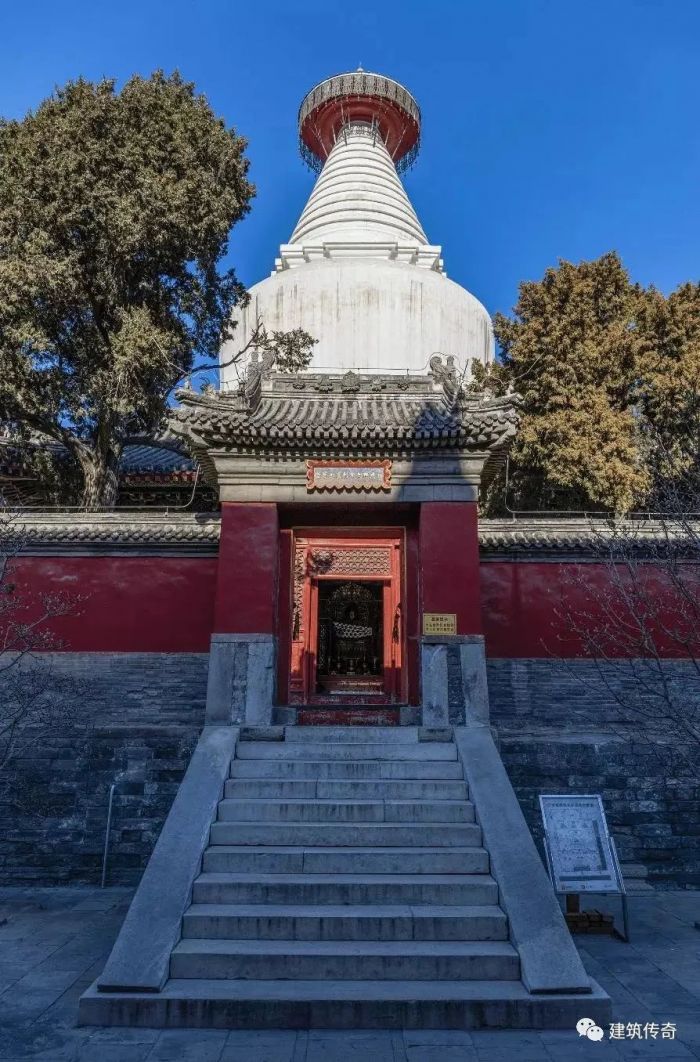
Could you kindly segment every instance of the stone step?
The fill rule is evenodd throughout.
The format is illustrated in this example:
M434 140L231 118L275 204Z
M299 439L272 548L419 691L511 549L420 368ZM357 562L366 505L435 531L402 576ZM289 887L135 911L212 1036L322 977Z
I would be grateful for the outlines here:
M171 954L170 973L173 978L276 978L309 980L334 978L345 980L435 980L452 979L506 980L519 978L520 968L518 954L509 942L497 941L350 941L218 940L182 939Z
M418 727L384 726L321 726L296 725L285 727L285 741L296 743L344 743L389 742L393 745L416 744L418 740Z
M460 762L448 761L381 761L373 760L358 761L266 760L232 759L231 778L236 779L250 778L259 779L312 779L356 781L363 780L463 780L463 770Z
M243 799L260 798L325 799L340 800L355 799L364 800L378 798L389 800L414 800L439 799L468 800L467 784L459 781L431 780L427 781L411 780L352 780L282 779L247 779L237 778L227 780L225 787L225 798Z
M656 890L653 885L646 881L638 879L633 879L630 881L625 883L625 890L628 895L654 894ZM696 923L696 928L700 928L700 923Z
M359 743L311 741L302 742L240 742L236 748L236 759L273 760L326 760L337 761L370 760L399 762L414 761L457 761L457 750L453 743L428 742L393 746L388 742L367 742Z
M490 1028L531 1029L564 1029L570 1032L583 1014L605 1029L611 1019L610 997L593 981L591 994L532 995L519 980L394 981L215 980L172 980L157 994L101 993L94 984L81 998L79 1016L80 1024L168 1028L282 1029L448 1029L471 1030ZM436 1056L429 1047L424 1057Z
M437 824L474 821L474 808L470 802L441 800L420 802L412 801L338 801L334 800L224 799L218 805L218 821L252 822L365 823L426 823Z
M328 726L357 726L370 731L386 726L398 729L401 724L401 718L404 713L407 722L414 726L419 722L420 710L414 707L381 704L384 698L380 697L369 704L354 704L350 706L338 702L338 698L330 694L333 702L325 705L300 705L296 708L278 708L274 717L286 720L286 725L296 725L313 726L313 730L324 730ZM289 722L294 718L295 723Z
M626 892L633 895L648 894L653 894L655 891L654 886L647 881L648 869L644 864L634 863L622 863L621 870Z
M482 846L481 828L475 823L446 824L437 829L434 824L352 823L277 823L271 822L253 823L213 822L210 831L210 843L229 845L287 845L350 847L354 846L403 847L414 845L421 847Z
M397 904L434 904L455 906L474 905L494 905L498 903L498 887L489 874L395 874L391 875L339 874L274 874L212 873L200 874L193 884L192 902L199 904Z
M269 778L260 779L256 778L234 778L226 781L224 792L225 797L234 799L257 798L278 798L311 799L316 797L318 783L316 779L289 778L285 779Z
M635 880L645 880L648 876L648 868L642 863L622 863L620 868L625 882Z
M230 845L216 845L206 849L203 858L203 872L232 873L298 874L302 873L379 874L466 874L489 873L489 855L483 847L423 848L333 848L274 846L259 847Z
M184 914L182 936L187 939L363 940L387 941L410 940L508 940L507 919L501 908L495 905L470 906L334 905L313 906L293 905L232 905L192 904Z

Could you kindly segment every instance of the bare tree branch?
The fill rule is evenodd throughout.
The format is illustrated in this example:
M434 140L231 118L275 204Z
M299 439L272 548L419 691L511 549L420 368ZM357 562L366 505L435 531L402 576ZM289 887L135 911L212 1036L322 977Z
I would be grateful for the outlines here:
M620 734L646 743L667 765L672 754L676 770L695 775L700 754L700 520L700 490L694 477L686 477L683 490L677 481L666 484L662 492L664 509L650 522L622 521L590 526L595 573L590 563L571 565L565 570L563 593L555 608L558 626L577 642L577 660L586 659L591 666L584 671L556 651L552 653L573 676L601 692L620 709Z

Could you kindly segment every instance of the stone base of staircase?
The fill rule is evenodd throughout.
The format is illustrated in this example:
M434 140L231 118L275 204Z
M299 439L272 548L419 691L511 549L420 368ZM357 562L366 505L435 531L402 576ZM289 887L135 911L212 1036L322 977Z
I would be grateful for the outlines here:
M586 977L562 923L565 941L549 923L532 929L545 968L568 946L579 972L566 970L567 981L543 981L538 992L528 985L519 936L528 948L532 919L527 917L525 934L510 918L451 728L280 728L244 729L214 798L200 834L204 845L178 909L160 980L130 979L133 951L151 931L150 914L163 900L178 852L178 814L183 824L194 801L182 799L163 830L171 835L169 854L141 897L140 912L124 930L102 978L80 999L81 1024L245 1029L370 1028L569 1028L584 1015L604 1025L610 1014L610 997ZM550 887L538 862L541 879L533 884L518 820L508 826L508 842L516 851L518 884L521 872L535 891ZM507 793L496 810L505 816Z
M604 1026L610 1019L610 998L593 980L591 993L584 995L531 996L519 981L317 981L280 981L172 979L158 995L98 992L94 984L81 1000L80 1019L82 1024L143 1027L255 1029L504 1029L573 1029L583 1015Z

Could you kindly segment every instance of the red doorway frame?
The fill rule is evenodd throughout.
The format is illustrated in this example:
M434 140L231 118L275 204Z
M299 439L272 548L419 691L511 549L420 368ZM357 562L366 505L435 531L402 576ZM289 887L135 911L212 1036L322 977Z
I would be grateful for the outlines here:
M282 540L282 572L288 572L288 594L281 596L281 604L287 599L288 607L280 612L280 669L290 704L326 704L340 707L359 703L402 704L408 700L408 680L406 664L405 595L406 534L403 528L381 528L303 527L284 532ZM383 692L381 696L356 695L325 697L316 693L316 679L318 624L318 587L323 580L381 583L383 588Z

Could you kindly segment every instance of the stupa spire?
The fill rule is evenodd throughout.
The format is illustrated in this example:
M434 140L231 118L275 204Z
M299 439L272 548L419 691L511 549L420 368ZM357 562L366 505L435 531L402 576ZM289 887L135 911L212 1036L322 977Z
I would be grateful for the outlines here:
M332 77L313 88L302 101L298 119L301 155L319 176L288 242L282 245L273 274L250 288L250 299L235 312L236 334L221 349L223 387L238 387L239 363L227 365L237 350L254 346L256 330L262 320L268 332L302 329L314 338L312 373L424 374L437 351L452 357L465 372L470 358L487 363L493 358L493 335L488 311L467 290L445 277L439 247L430 243L399 176L415 160L420 142L421 118L418 105L409 91L391 78L359 70Z
M288 243L281 246L275 270L280 271L322 258L381 258L398 260L441 271L440 247L430 244L398 175L417 155L420 133L420 111L411 94L396 81L360 70L350 74L338 75L313 88L302 103L299 114L300 145L303 157L320 175Z

